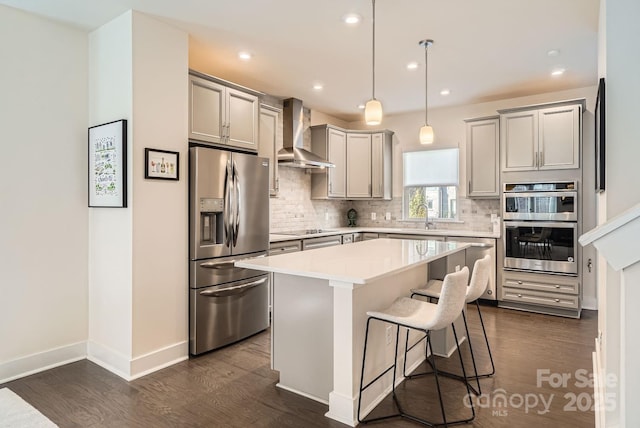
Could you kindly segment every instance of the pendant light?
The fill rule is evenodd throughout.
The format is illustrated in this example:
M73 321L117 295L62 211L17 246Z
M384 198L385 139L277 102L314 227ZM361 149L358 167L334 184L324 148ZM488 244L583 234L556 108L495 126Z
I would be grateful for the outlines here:
M383 113L381 103L375 97L375 0L372 0L373 18L372 54L372 98L366 103L365 110L365 121L367 125L379 125L381 122Z
M428 103L428 98L427 83L428 79L427 64L427 53L428 47L433 44L433 40L430 39L420 40L419 44L425 48L425 124L421 127L419 136L421 144L432 144L434 140L434 134L433 129L428 123L428 111L427 107Z

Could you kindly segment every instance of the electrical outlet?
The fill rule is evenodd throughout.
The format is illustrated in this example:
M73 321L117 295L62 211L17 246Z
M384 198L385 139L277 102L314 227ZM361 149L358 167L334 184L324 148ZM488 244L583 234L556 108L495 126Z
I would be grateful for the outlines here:
M460 271L461 268L460 265L456 265L455 267L455 271L457 272Z
M389 345L392 343L393 336L392 331L392 326L387 326L386 329L386 344Z
M391 214L390 212L386 212L385 217L386 220L391 220Z
M376 220L376 214L377 213L373 212L371 214L371 220Z

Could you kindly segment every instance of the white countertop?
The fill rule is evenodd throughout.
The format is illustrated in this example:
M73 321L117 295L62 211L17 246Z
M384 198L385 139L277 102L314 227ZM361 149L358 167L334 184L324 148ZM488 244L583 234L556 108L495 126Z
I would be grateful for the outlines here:
M364 284L422 264L425 264L467 248L471 244L458 242L446 242L430 240L420 240L388 239L382 238L374 240L353 243L348 245L328 247L261 258L248 259L236 262L236 266L271 272L279 273L358 284Z
M296 235L274 233L270 234L270 242L278 242L282 241L303 239L326 236L338 235L348 233L368 233L411 234L411 235L436 236L468 237L489 238L500 239L500 234L487 231L459 230L451 229L426 229L412 228L354 227L343 227L339 228L330 228L323 232L314 234Z

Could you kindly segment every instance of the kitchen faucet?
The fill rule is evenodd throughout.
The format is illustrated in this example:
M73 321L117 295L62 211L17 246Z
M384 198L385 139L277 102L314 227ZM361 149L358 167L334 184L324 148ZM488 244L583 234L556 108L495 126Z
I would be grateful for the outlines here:
M425 229L430 229L430 226L434 226L434 223L429 221L429 216L428 212L429 208L427 203L423 203L418 206L418 208L423 207L424 207L425 211Z

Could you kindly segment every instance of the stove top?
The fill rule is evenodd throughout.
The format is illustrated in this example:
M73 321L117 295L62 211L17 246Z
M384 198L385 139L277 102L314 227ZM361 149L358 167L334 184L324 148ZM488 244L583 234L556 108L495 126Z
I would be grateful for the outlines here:
M330 232L334 232L337 230L327 229L306 229L302 230L296 230L292 231L280 232L275 233L275 234L282 235L293 235L297 236L302 235L307 235L323 233Z

